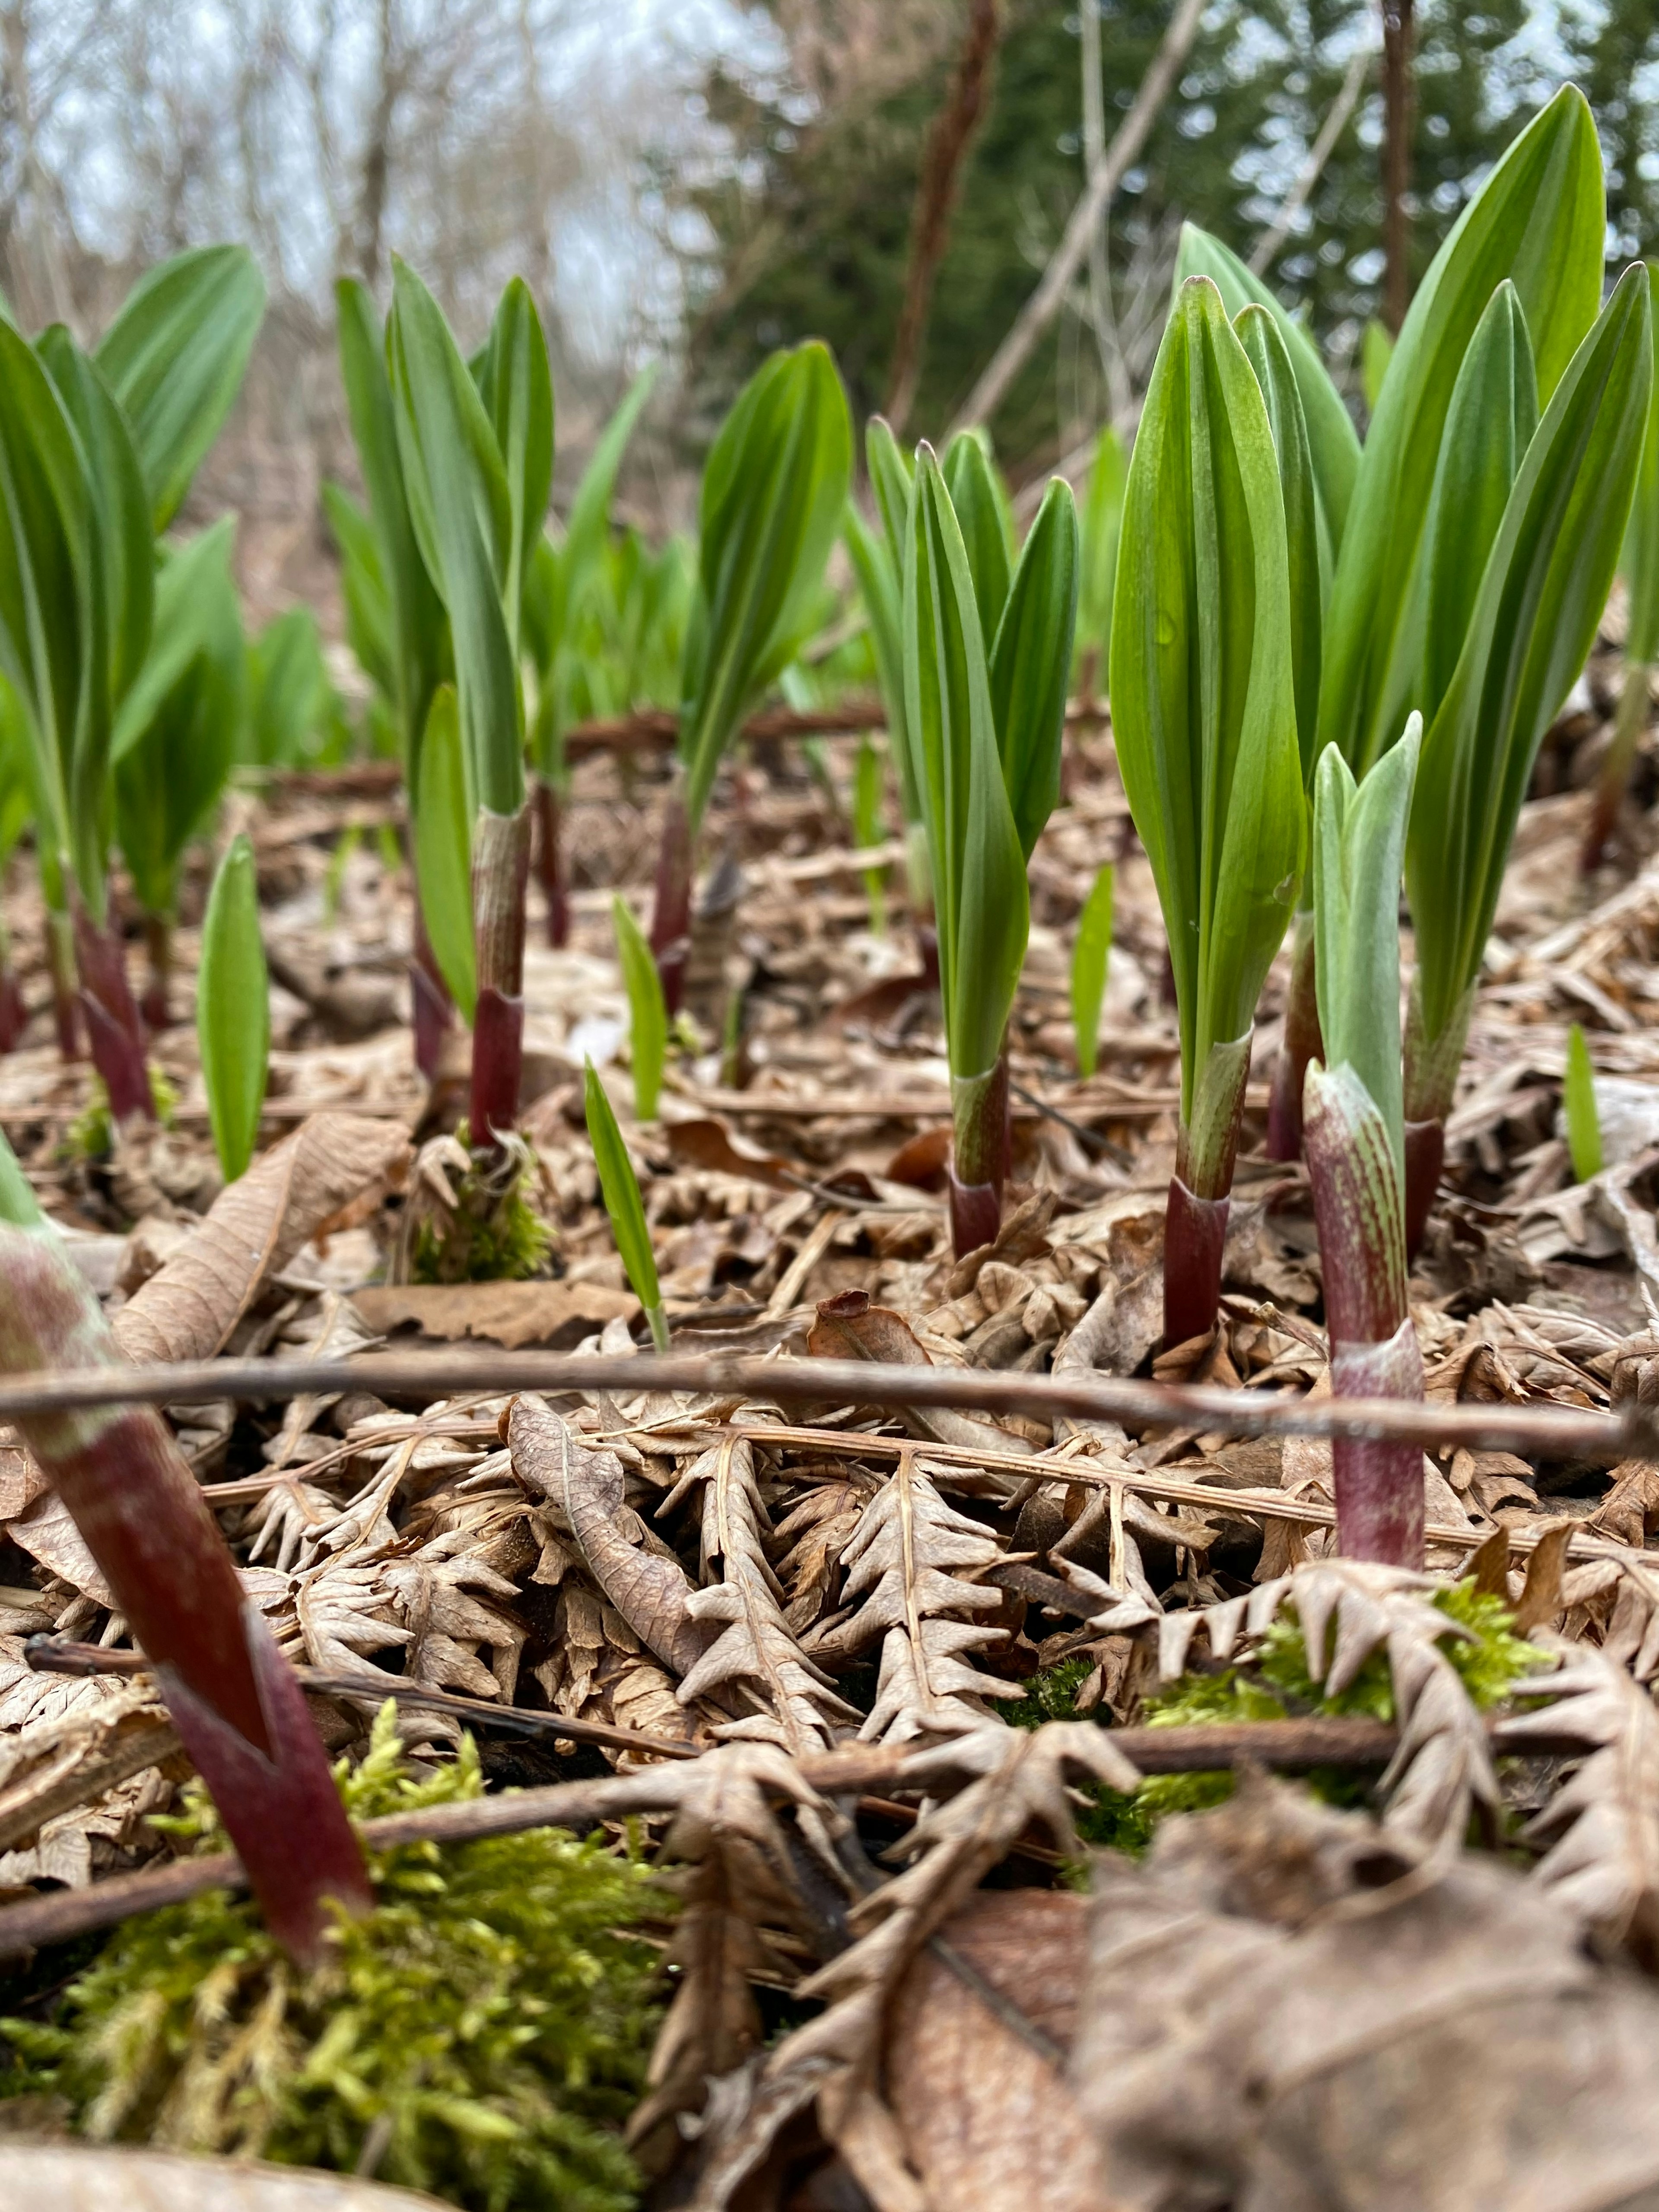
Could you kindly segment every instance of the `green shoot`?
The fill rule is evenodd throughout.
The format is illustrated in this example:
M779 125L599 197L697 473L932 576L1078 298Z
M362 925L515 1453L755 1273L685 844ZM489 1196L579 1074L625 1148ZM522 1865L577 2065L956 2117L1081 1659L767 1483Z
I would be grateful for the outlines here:
M465 769L454 687L445 684L434 691L421 744L421 799L412 825L412 842L421 912L431 951L451 998L470 1025L476 1012L477 984Z
M630 1284L643 1308L656 1351L665 1353L670 1346L669 1331L662 1304L655 1259L637 1177L607 1094L590 1059L585 1060L585 1104L586 1122L603 1196L617 1246Z
M630 1009L630 1040L635 1120L647 1123L657 1117L665 1054L668 1020L660 979L646 937L625 901L617 896L612 902L612 918L619 961Z
M1109 693L1111 613L1120 546L1128 456L1115 430L1109 424L1098 434L1090 469L1080 519L1080 570L1074 687L1085 699Z
M1386 375L1395 349L1395 338L1380 319L1373 316L1366 321L1361 342L1361 382L1368 417L1376 416Z
M867 732L861 738L854 764L852 810L854 845L860 850L872 850L882 843L884 831L885 759L882 749ZM872 936L884 937L887 930L885 872L882 867L870 867L862 872L869 908L869 928Z
M270 1044L269 985L259 921L257 877L252 848L245 834L229 845L214 878L204 918L198 985L197 1020L201 1060L214 1143L227 1182L240 1177L252 1157L265 1092Z
M1114 871L1109 864L1101 868L1079 913L1071 969L1071 1005L1079 1072L1083 1078L1093 1077L1097 1065L1099 1023L1106 986L1113 927Z
M1611 744L1604 758L1592 814L1581 853L1581 867L1587 875L1600 864L1615 825L1633 760L1651 714L1651 679L1659 659L1659 376L1656 376L1633 501L1620 563L1628 592L1628 624L1624 647L1625 671ZM1647 264L1651 308L1659 328L1659 265Z
M1574 1022L1568 1030L1563 1097L1568 1144L1575 1182L1588 1182L1602 1171L1603 1158L1601 1127L1593 1070L1583 1031L1580 1024Z

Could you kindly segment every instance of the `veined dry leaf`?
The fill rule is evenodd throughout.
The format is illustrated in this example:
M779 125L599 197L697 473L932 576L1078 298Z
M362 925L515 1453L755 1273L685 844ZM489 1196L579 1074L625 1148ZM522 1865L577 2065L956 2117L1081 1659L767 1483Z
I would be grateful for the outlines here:
M179 1741L151 1681L94 1677L88 1685L97 1695L59 1713L0 1736L0 1850L9 1850L32 1837L47 1822L94 1799L132 1775L173 1754Z
M221 1350L267 1277L282 1270L335 1213L373 1183L397 1179L410 1155L407 1133L400 1123L320 1111L258 1159L246 1175L222 1192L193 1237L111 1318L117 1340L127 1358L141 1364L210 1358Z
M1594 1646L1575 1645L1565 1650L1560 1671L1532 1686L1551 1702L1510 1725L1512 1738L1553 1730L1565 1723L1600 1747L1577 1768L1527 1830L1528 1840L1551 1844L1532 1879L1607 1943L1629 1943L1651 1971L1659 1962L1659 1720L1651 1693L1615 1661Z
M717 1638L686 1674L678 1693L684 1705L714 1691L734 1687L753 1704L752 1717L721 1727L722 1736L779 1744L794 1755L827 1747L837 1727L850 1726L859 1717L836 1692L829 1677L802 1650L785 1620L781 1590L763 1547L768 1522L755 1477L752 1447L746 1438L729 1437L698 1458L670 1498L694 1482L702 1482L702 1546L704 1572L718 1563L722 1580L691 1592L685 1605L695 1622L716 1626Z
M380 1565L380 1578L409 1635L406 1672L425 1686L454 1690L476 1698L513 1703L525 1631L504 1607L518 1599L516 1586L475 1557L446 1555L448 1546L465 1539L441 1537L412 1559L390 1558ZM494 1667L486 1668L479 1656L481 1644L491 1649ZM478 1592L502 1601L495 1607L481 1602Z
M934 1364L902 1315L872 1304L866 1291L852 1290L820 1303L807 1342L810 1357L905 1364ZM923 1441L1001 1453L1029 1454L1032 1447L1022 1436L944 1407L896 1408L906 1430Z
M694 1586L676 1559L659 1556L629 1540L621 1523L625 1503L625 1472L616 1453L592 1448L541 1399L524 1395L514 1400L508 1424L514 1472L527 1490L554 1503L562 1512L597 1584L638 1637L676 1676L687 1675L712 1644L716 1632L694 1618L689 1606Z
M1445 1862L1358 1815L1338 1814L1284 1786L1247 1777L1234 1800L1214 1813L1166 1821L1145 1866L1109 1853L1096 1860L1090 1959L1070 2075L1099 2142L1114 2203L1129 2212L1227 2205L1241 2212L1454 2212L1490 2205L1544 2212L1635 2212L1659 2191L1659 2001L1634 1978L1595 1966L1571 1917L1507 1867L1469 1853Z
M681 1978L653 2051L647 2094L629 2119L629 2141L644 2149L665 2120L702 2106L709 2078L740 2067L763 2040L763 2021L750 1985L757 1978L793 1984L799 1967L768 1930L788 1932L811 1942L816 1930L801 1898L784 1826L767 1793L827 1821L833 1809L801 1780L789 1759L773 1745L726 1746L663 1774L664 1805L674 1813L663 1855L686 1863L678 1882L684 1900L666 1959Z
M803 1638L825 1611L846 1541L856 1527L874 1486L867 1481L842 1480L819 1483L810 1488L774 1531L777 1545L788 1547L778 1561L778 1576L788 1599L785 1617L793 1633Z
M598 1283L561 1280L372 1286L352 1293L352 1303L371 1328L386 1334L411 1322L428 1336L448 1340L481 1339L514 1350L528 1345L570 1349L584 1336L617 1318L630 1322L640 1312L639 1301L631 1292Z
M750 1180L780 1189L799 1188L803 1173L781 1156L766 1152L735 1136L724 1122L711 1116L665 1121L664 1133L672 1158L681 1166Z
M981 1673L963 1656L1005 1638L1006 1631L962 1616L1000 1610L1001 1592L960 1578L957 1569L982 1569L1000 1560L1002 1549L983 1526L947 1505L930 1478L907 1449L843 1547L844 1600L857 1609L814 1649L848 1655L882 1638L879 1681L873 1707L859 1731L861 1740L900 1741L920 1735L955 1733L984 1725L987 1697L1018 1697L1020 1686Z
M4 2154L7 2212L436 2212L439 2200L415 2192L349 2177L237 2160L177 2155L158 2152L20 2142L8 2144Z

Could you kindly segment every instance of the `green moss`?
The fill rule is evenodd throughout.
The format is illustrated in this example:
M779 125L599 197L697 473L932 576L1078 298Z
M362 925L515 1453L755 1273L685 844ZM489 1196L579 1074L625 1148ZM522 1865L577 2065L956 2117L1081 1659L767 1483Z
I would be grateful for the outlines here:
M411 1266L412 1279L418 1284L530 1280L543 1273L554 1243L553 1231L528 1202L524 1188L530 1163L509 1154L506 1172L491 1164L488 1154L474 1154L475 1168L456 1185L457 1211L444 1222L422 1222L415 1236Z
M113 1132L106 1088L100 1076L92 1074L88 1102L82 1112L70 1123L59 1145L59 1158L66 1161L88 1161L106 1159L113 1150ZM147 1066L151 1097L158 1120L164 1127L173 1126L180 1093L163 1070L153 1062Z
M352 2171L362 2161L382 2180L426 2190L479 2212L622 2212L636 2203L636 2176L617 2130L641 2093L656 2020L654 1954L625 1929L665 1905L641 1864L557 1831L538 1830L453 1847L407 1846L374 1858L380 1905L365 1921L341 1921L328 1963L312 1976L299 1976L269 1938L252 1904L219 1891L125 1924L64 1994L51 2023L0 2022L0 2061L10 2043L12 2092L64 2099L77 2131L90 2136ZM404 1765L390 1705L377 1723L370 1756L341 1785L356 1817L479 1796L482 1778L470 1740L455 1762L417 1782ZM177 1826L198 1849L222 1844L206 1797L193 1792Z
M1144 1701L1140 1718L1146 1727L1206 1725L1283 1719L1292 1712L1392 1722L1396 1718L1387 1651L1376 1651L1340 1695L1328 1696L1309 1674L1305 1639L1292 1613L1276 1618L1249 1666L1184 1674ZM1434 1594L1433 1604L1470 1634L1445 1637L1439 1646L1479 1708L1485 1710L1516 1692L1526 1674L1553 1664L1549 1656L1510 1632L1511 1614L1503 1601L1467 1581ZM1097 1787L1077 1826L1085 1843L1139 1853L1147 1846L1160 1821L1172 1813L1201 1810L1223 1802L1233 1793L1234 1775L1226 1769L1148 1777L1133 1794ZM1028 1679L1025 1697L1000 1709L1011 1724L1034 1729L1048 1720L1076 1718L1075 1698L1094 1662L1080 1655ZM1315 1768L1304 1778L1314 1796L1346 1808L1364 1802L1367 1783L1352 1769Z

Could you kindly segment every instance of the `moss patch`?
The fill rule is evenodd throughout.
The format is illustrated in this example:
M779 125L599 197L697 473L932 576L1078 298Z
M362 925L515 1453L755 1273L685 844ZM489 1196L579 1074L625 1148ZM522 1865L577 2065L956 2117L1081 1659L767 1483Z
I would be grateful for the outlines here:
M0 2079L12 2094L60 2098L82 2135L373 2173L484 2212L622 2212L636 2203L636 2177L617 2130L641 2092L657 2018L655 1954L627 1929L668 1907L642 1865L558 1831L538 1830L455 1846L410 1845L374 1857L379 1909L365 1921L341 1921L325 1966L301 1976L270 1940L252 1904L219 1891L125 1923L62 1996L51 2022L0 2021ZM479 1796L483 1781L470 1740L455 1763L417 1781L406 1768L388 1705L362 1765L339 1777L345 1802L358 1818ZM224 1838L199 1790L174 1825L198 1850L220 1848Z
M490 1164L487 1155L474 1154L475 1169L456 1184L457 1210L444 1221L423 1221L415 1233L411 1262L411 1279L417 1284L529 1280L542 1274L554 1244L553 1231L525 1197L526 1165L509 1154L506 1168Z
M59 1158L66 1161L100 1161L107 1158L113 1150L114 1134L106 1089L102 1079L94 1073L91 1077L87 1106L68 1126L59 1146ZM166 1128L173 1124L179 1099L179 1091L161 1068L151 1061L147 1068L151 1099L158 1121Z

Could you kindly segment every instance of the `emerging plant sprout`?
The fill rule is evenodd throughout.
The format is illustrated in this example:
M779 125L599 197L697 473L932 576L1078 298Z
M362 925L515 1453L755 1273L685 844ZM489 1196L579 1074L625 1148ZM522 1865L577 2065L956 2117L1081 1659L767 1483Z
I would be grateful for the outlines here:
M1110 627L1129 456L1115 430L1109 424L1098 433L1089 471L1080 517L1080 573L1073 688L1085 701L1109 693Z
M197 1027L212 1136L226 1182L239 1178L252 1160L265 1094L270 1033L268 975L260 928L257 877L252 848L246 835L239 835L229 845L215 875L204 921L197 991Z
M1077 522L1069 487L1051 483L1008 585L988 653L967 547L945 478L930 448L919 448L910 505L904 582L905 737L927 830L937 921L941 998L952 1086L953 1157L949 1182L953 1240L959 1255L995 1240L1009 1159L1006 1029L1026 949L1030 909L1025 865L1059 795L1060 751L1077 599ZM999 573L980 548L994 590Z
M1165 1237L1165 1336L1172 1345L1205 1335L1213 1325L1255 1000L1294 908L1306 850L1305 805L1296 715L1285 518L1272 427L1259 380L1213 283L1196 276L1182 283L1160 346L1129 471L1111 636L1115 727L1121 773L1137 829L1151 860L1169 940L1182 1036L1182 1099L1176 1168L1170 1187Z
M708 455L702 485L697 588L686 637L679 747L683 776L665 822L650 936L671 1015L680 1011L689 956L696 840L720 763L749 710L795 656L813 616L824 564L842 521L851 469L851 428L840 379L826 348L813 341L770 357L739 394Z
M189 1756L216 1802L273 1935L304 1965L318 1961L333 1906L366 1912L374 1901L366 1870L298 1682L242 1584L210 1510L158 1411L113 1407L19 1419L25 1441L73 1518L151 1667ZM120 1355L94 1293L40 1208L10 1148L0 1139L0 1371L119 1366Z
M872 416L866 434L866 464L878 518L874 527L866 522L854 501L848 501L843 532L869 623L872 649L886 715L890 745L898 779L906 840L908 888L912 916L922 944L924 968L931 975L937 967L926 829L904 730L903 580L905 538L913 474L885 420Z
M1582 1026L1575 1022L1569 1028L1565 1056L1563 1101L1569 1152L1575 1181L1585 1183L1601 1172L1603 1163L1602 1142L1593 1069Z
M880 745L867 732L861 738L854 764L852 800L852 824L854 844L860 850L872 850L882 842L884 829L885 757ZM884 937L887 930L887 909L884 869L876 866L864 869L863 877L869 910L869 928L872 936Z
M1421 1398L1424 1367L1410 1315L1405 1231L1405 1167L1400 1006L1399 902L1404 843L1420 740L1420 719L1413 715L1404 737L1358 784L1335 747L1322 754L1316 780L1313 878L1320 1014L1327 1060L1308 1066L1304 1114L1307 1159L1318 1227L1334 1395L1337 1396ZM1419 1446L1348 1437L1333 1440L1338 1546L1344 1554L1419 1569L1423 1564L1424 1490Z
M644 1310L656 1351L666 1353L671 1343L653 1248L636 1175L608 1096L590 1059L585 1061L585 1113L603 1197L618 1252L631 1285Z
M1613 830L1638 743L1650 716L1652 678L1659 658L1659 378L1656 380L1620 566L1628 592L1627 629L1623 650L1624 674L1612 739L1601 769L1591 819L1585 834L1581 864L1586 874L1599 866ZM1650 308L1659 307L1659 267L1648 264Z
M630 1040L635 1120L644 1123L656 1119L667 1043L668 1022L660 980L647 940L627 903L619 896L612 901L613 927L630 1012Z
M1113 928L1114 871L1109 865L1101 867L1079 915L1070 975L1070 999L1079 1073L1085 1079L1093 1076L1097 1064L1099 1025L1107 979Z

